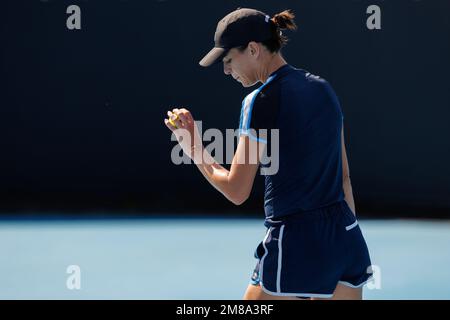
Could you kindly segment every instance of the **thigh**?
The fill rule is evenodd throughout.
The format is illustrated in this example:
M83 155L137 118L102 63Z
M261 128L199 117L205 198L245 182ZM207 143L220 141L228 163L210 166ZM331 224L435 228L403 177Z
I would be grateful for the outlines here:
M264 292L261 287L260 285L255 285L249 284L249 285L244 295L243 300L304 300L306 299L296 297L294 296L278 296L270 295Z
M333 296L332 298L311 298L311 300L362 300L362 296L363 288L361 287L357 288L353 288L343 284L339 283L334 291Z

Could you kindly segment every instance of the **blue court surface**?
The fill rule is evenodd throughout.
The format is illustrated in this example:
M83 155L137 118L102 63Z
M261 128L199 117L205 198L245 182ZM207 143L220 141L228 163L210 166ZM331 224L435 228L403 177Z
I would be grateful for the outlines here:
M248 283L256 261L253 257L254 250L265 234L263 219L233 218L218 218L210 219L185 217L174 219L155 218L135 219L62 219L22 220L6 219L0 220L0 299L212 299L241 299ZM365 286L364 299L450 299L450 221L396 220L361 220L360 224L370 251L377 278ZM67 283L75 274L67 273L69 266L78 266L77 280L81 289L69 289Z

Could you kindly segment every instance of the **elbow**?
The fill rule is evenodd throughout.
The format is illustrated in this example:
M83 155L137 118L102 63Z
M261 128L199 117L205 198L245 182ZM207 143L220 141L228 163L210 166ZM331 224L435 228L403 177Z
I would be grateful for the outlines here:
M236 175L235 178L229 177L226 195L229 200L234 204L238 206L243 204L250 196L253 184L253 180L247 179L236 179Z
M244 203L247 199L248 198L243 198L241 199L236 199L232 200L232 203L237 206L238 206Z
M350 176L346 176L345 178L344 176L343 183L343 189L346 196L348 193L352 193L352 187L351 183Z
M234 204L238 206L244 203L249 197L249 192L239 192L229 197L229 200Z
M345 174L344 172L343 177L343 184L351 184L350 176L349 174Z

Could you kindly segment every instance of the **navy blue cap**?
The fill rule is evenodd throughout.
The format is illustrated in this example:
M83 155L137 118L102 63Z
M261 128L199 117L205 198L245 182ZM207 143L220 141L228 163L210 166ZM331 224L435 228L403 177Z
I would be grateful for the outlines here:
M199 63L201 66L206 67L220 61L231 48L247 45L250 41L261 42L270 39L272 35L271 18L263 12L253 9L243 8L242 9L238 9L230 13L220 20L217 26L214 38L215 46Z

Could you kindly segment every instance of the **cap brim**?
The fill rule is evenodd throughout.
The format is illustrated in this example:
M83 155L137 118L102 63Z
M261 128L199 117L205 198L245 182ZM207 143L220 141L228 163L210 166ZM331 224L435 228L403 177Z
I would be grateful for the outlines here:
M205 67L207 67L219 62L226 54L228 50L224 48L214 47L209 53L205 55L203 59L199 62L200 66Z

